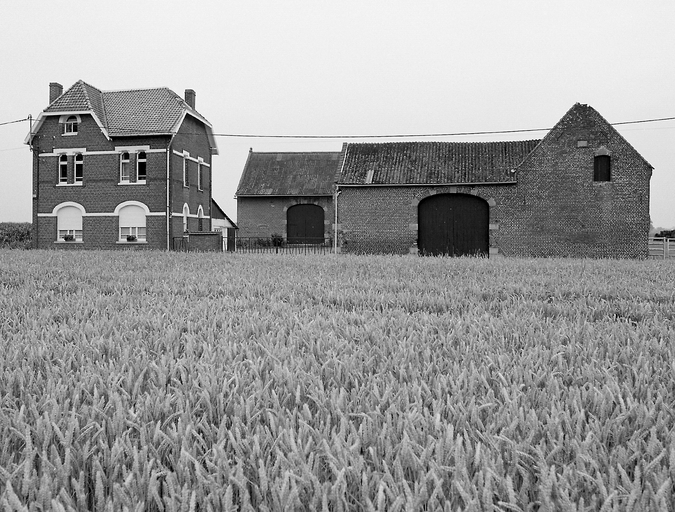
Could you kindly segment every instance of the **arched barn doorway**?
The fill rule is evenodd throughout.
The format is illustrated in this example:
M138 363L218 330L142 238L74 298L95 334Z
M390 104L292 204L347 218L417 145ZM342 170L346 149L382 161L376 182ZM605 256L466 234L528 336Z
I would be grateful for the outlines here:
M290 207L287 211L287 240L289 244L319 244L324 242L324 209L319 206L311 204L301 204Z
M426 198L419 203L418 210L418 247L421 255L440 255L461 256L466 255L489 256L489 204L484 200L473 195L453 194L438 194Z

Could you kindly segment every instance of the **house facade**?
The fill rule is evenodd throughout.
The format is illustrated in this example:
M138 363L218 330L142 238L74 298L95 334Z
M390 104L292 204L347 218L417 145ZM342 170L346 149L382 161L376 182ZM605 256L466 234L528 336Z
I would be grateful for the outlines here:
M186 232L209 231L211 227L212 172L212 155L218 154L211 124L195 110L195 92L187 89L183 99L168 88L103 91L79 80L65 92L60 84L50 83L49 106L38 116L26 140L33 152L33 243L36 248L72 249L100 249L135 248L172 249L174 239L183 237Z
M323 243L334 235L334 211L333 198L341 154L337 152L278 153L270 152L254 152L250 150L236 193L237 207L238 238L270 238L274 235L280 235L289 243Z
M337 160L338 167L330 198L325 184L326 211L333 210L336 245L341 252L401 254L560 257L602 257L645 258L648 253L650 164L596 111L588 105L575 104L541 140L459 143L451 142L345 143ZM277 168L262 166L258 173L246 177L247 190L256 190L257 209L242 205L238 197L238 223L253 231L263 225L265 233L276 229L282 234L288 205L305 200L290 187L268 187L268 181L276 179ZM272 158L282 162L287 154L277 154ZM289 165L303 157L296 153ZM285 175L294 175L294 169L285 169Z

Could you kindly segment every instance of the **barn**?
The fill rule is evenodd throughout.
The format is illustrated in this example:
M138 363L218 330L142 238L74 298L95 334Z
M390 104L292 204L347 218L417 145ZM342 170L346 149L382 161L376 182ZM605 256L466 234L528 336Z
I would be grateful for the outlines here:
M238 234L239 239L254 238L269 238L280 234L289 244L319 244L332 237L334 212L333 198L340 152L255 152L251 149L236 191Z
M497 256L646 258L648 253L650 164L592 106L576 103L542 139L494 142L436 142L344 143L340 153L250 153L237 193L239 227L243 236L268 236L276 232L293 244L336 235L336 250L352 253Z

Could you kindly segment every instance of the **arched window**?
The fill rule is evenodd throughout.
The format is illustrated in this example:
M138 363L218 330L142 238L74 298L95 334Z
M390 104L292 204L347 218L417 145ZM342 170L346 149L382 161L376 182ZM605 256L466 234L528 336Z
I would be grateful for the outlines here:
M57 212L57 231L58 235L57 240L62 241L82 241L82 211L75 206L63 206Z
M73 115L67 118L64 123L63 134L78 134L78 117Z
M68 183L68 168L67 155L63 154L59 156L59 183Z
M136 169L137 167L137 182L145 182L147 177L147 161L146 152L142 151L137 154Z
M133 205L123 206L119 211L119 241L135 242L139 241L142 242L146 241L146 212L141 206Z
M186 232L188 231L188 223L189 211L189 207L186 203L183 208L183 231Z
M198 231L203 231L203 220L204 214L203 209L201 205L199 205L198 210Z
M130 169L129 171L130 163L130 158L128 152L124 152L121 154L120 165L120 183L130 183Z
M75 183L79 183L83 182L83 155L79 153L75 155L75 175L74 179Z
M594 157L594 182L607 182L611 181L611 161L610 152L606 148L602 147L597 150Z

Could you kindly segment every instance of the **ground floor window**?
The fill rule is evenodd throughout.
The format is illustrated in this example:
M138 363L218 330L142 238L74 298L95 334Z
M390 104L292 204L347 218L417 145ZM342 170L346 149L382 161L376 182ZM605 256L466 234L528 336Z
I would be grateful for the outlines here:
M57 212L57 241L82 241L82 212L77 206L63 206Z
M119 241L134 242L146 242L146 215L145 211L142 207L135 205L129 205L119 209Z

